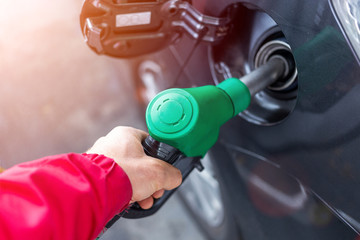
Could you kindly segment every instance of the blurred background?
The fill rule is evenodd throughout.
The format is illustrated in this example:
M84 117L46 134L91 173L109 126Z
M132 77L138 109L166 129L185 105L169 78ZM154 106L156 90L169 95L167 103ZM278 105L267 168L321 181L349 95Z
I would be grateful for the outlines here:
M0 120L0 167L8 168L18 163L35 159L48 155L71 152L82 152L88 149L96 139L104 135L117 125L126 125L146 130L143 122L144 114L137 104L131 72L127 61L98 55L91 51L84 42L79 25L79 16L82 0L74 0L49 1L45 0L1 0L0 5ZM176 194L156 215L146 219L138 220L120 219L101 239L204 239L185 212Z

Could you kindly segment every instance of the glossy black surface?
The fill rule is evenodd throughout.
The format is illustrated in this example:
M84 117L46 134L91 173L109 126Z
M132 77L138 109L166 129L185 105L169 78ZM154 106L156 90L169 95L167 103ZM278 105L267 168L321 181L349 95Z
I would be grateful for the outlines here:
M213 149L216 158L222 160L215 163L220 171L222 176L226 176L226 192L231 196L232 202L231 208L237 217L238 224L241 230L241 235L246 239L353 239L358 235L355 231L341 220L341 217L335 212L315 194L311 190L307 188L297 179L279 166L271 162L256 153L250 151L222 140Z

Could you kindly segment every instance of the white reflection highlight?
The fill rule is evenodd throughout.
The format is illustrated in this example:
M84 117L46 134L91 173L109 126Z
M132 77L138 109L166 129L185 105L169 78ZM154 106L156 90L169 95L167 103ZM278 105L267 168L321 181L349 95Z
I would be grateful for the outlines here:
M263 193L264 193L285 207L288 208L295 210L299 210L299 209L303 208L308 198L306 192L304 188L300 183L299 186L299 190L295 195L291 195L278 189L267 182L263 180L263 179L256 175L251 175L249 179L249 181L253 186L257 188Z

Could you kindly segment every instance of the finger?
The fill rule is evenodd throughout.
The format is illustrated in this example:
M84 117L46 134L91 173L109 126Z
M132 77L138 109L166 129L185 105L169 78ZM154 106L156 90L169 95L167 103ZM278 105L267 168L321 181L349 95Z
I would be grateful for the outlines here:
M138 201L138 203L142 209L147 209L151 208L154 202L154 199L151 197L149 197L141 201Z
M131 135L135 137L137 139L141 141L141 140L145 139L148 135L149 134L139 129L134 128L130 127L118 126L111 130L107 135L108 136L118 136Z
M136 136L139 141L143 141L145 138L149 136L150 135L146 132L138 129L134 129L136 130Z
M140 141L144 140L149 134L144 131L143 131L139 129L130 127L126 127L125 129L137 139Z
M157 160L160 165L161 163L162 167L158 169L158 176L163 176L158 179L160 181L158 186L160 186L157 190L161 189L170 190L175 188L179 186L182 182L182 176L180 170L173 166L172 165L160 160Z
M164 194L165 190L160 190L156 192L151 196L156 199L161 198Z

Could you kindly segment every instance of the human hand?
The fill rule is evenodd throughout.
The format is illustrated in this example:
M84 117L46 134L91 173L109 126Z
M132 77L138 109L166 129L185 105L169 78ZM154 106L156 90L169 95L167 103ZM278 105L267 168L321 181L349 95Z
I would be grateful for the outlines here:
M159 198L164 194L164 190L170 190L179 186L182 182L182 178L180 170L161 160L147 156L144 152L141 142L146 138L148 134L138 129L127 127L116 127L104 137L99 138L91 148L86 152L89 153L101 154L113 159L127 174L131 183L133 191L131 202L138 202L143 209L151 208L155 198Z

